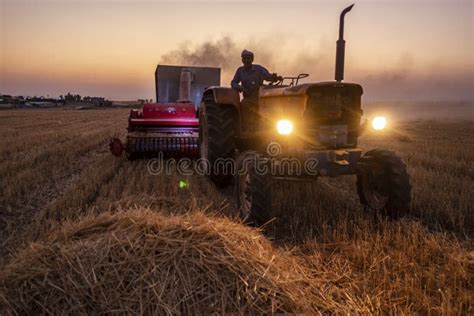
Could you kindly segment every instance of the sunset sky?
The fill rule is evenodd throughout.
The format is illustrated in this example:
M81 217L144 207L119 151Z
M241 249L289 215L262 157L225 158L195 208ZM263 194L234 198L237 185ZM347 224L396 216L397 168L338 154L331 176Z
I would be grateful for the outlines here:
M189 63L223 67L223 85L228 85L231 76L240 62L239 52L245 48L255 51L255 62L264 65L271 71L287 75L308 72L310 81L333 80L334 74L335 43L338 30L338 17L341 10L352 2L343 0L313 1L192 1L72 0L52 1L0 0L0 93L19 95L44 95L57 96L68 92L126 100L141 98L154 98L154 70L158 63ZM473 100L474 72L473 1L452 0L448 1L411 1L359 0L346 18L346 81L362 83L365 90L364 96L369 100Z

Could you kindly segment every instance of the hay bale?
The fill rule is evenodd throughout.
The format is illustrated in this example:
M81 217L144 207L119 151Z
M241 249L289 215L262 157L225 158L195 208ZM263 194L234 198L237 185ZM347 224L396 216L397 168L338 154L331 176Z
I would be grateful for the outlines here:
M44 241L33 244L18 254L5 268L0 278L0 301L8 313L14 312L31 314L39 312L57 314L128 312L133 313L184 314L234 313L253 314L266 314L280 312L294 312L311 313L322 311L350 310L348 302L353 300L336 302L335 298L347 297L345 293L335 295L334 290L308 279L309 272L304 270L289 253L273 248L271 243L257 231L226 219L212 218L200 212L182 216L167 216L141 210L136 210L83 219L79 223L67 224L59 231L53 233Z

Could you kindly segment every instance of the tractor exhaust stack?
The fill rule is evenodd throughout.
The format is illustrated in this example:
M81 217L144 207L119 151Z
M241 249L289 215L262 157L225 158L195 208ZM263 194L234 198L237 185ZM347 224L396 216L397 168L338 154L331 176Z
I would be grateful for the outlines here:
M339 37L337 41L336 59L335 76L335 80L340 83L344 78L344 71L345 49L345 41L343 37L344 33L344 20L345 14L349 12L355 4L353 4L343 10L340 15L339 32Z

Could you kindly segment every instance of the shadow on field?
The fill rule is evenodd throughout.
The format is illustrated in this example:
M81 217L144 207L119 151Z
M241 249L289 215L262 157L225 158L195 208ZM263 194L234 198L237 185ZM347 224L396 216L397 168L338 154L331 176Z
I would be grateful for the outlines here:
M310 240L315 241L326 242L327 230L337 229L342 232L350 234L360 223L371 226L373 230L378 228L377 222L381 220L372 213L366 213L359 203L355 185L355 177L347 177L338 179L320 179L316 181L287 181L275 180L273 184L273 200L272 211L273 219L261 228L265 235L277 245L295 245L302 244ZM219 193L227 199L229 205L225 209L224 214L239 222L235 193L235 185L222 189L218 189Z
M372 234L383 234L388 225L410 224L419 225L428 231L434 233L445 233L463 238L472 238L474 232L468 224L464 229L456 226L446 213L427 213L425 209L420 209L415 201L410 215L398 220L392 220L381 214L364 208L360 203L356 190L356 176L349 176L340 178L323 178L313 182L299 181L275 181L273 185L273 203L272 207L273 219L261 228L265 235L277 245L288 246L297 246L312 241L323 243L330 243L335 242L334 235L343 235L347 238L355 237L362 230ZM234 185L218 191L230 201L225 214L237 220L238 213L235 202Z

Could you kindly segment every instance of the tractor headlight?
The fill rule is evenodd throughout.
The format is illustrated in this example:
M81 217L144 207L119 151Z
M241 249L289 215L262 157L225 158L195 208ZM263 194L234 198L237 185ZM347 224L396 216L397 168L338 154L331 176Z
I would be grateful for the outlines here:
M376 130L381 130L385 128L386 126L386 118L383 116L377 116L372 119L372 128Z
M288 135L292 133L293 129L293 125L291 121L287 120L279 120L276 125L278 133L282 135Z

